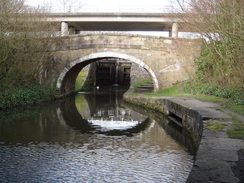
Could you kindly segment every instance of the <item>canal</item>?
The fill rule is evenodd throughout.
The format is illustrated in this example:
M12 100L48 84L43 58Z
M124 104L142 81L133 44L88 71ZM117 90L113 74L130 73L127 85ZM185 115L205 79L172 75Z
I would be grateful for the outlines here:
M125 104L122 100L122 95L125 90L119 87L108 87L85 93L79 93L75 96L55 103L16 109L10 111L0 111L0 182L88 182L185 182L192 167L194 153L190 145L191 143L188 138L184 135L182 129L164 116L156 113Z

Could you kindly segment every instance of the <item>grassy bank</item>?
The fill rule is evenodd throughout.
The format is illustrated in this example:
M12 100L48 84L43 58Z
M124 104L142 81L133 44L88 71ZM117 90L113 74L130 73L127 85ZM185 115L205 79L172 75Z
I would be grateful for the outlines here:
M75 91L81 90L86 79L87 75L88 70L87 72L86 69L83 69L78 75L76 79L75 86Z
M228 99L223 98L215 96L209 95L200 94L196 94L188 93L184 91L183 85L178 84L170 88L168 88L164 90L159 91L150 93L145 93L144 95L152 97L155 96L164 96L181 97L189 97L198 99L211 102L218 102L227 103L228 101Z
M233 118L234 122L232 126L232 129L228 130L227 132L229 137L234 138L244 139L244 121L242 121L238 118L237 117L232 115L232 120Z
M11 89L0 92L0 109L11 108L11 107L27 105L31 104L40 103L46 101L50 101L56 99L60 97L58 93L55 89L50 87L44 86L35 85L35 86L22 87L16 88Z
M139 87L145 84L152 82L151 78L138 78L135 82L134 86L133 87L134 91L135 90L139 89Z

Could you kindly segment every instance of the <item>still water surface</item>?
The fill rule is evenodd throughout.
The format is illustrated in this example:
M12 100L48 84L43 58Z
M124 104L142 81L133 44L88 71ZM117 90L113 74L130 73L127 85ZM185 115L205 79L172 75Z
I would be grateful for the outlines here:
M0 182L92 182L170 182L185 182L192 167L193 157L181 142L185 143L185 137L181 135L181 131L170 126L170 122L163 116L159 116L153 113L139 109L123 104L120 94L124 92L119 89L115 93L106 88L105 92L101 90L95 93L78 94L74 97L63 101L48 105L8 111L0 113Z

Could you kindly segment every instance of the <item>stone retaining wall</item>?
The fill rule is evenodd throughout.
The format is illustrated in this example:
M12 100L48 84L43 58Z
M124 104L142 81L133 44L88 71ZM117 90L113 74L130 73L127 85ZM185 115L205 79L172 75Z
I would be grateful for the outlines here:
M179 104L167 97L168 98L151 98L136 96L137 97L132 97L129 92L124 95L124 100L127 102L146 107L157 111L169 116L176 117L177 119L182 125L191 135L195 142L198 147L199 144L202 136L203 128L202 117L200 113L185 106Z

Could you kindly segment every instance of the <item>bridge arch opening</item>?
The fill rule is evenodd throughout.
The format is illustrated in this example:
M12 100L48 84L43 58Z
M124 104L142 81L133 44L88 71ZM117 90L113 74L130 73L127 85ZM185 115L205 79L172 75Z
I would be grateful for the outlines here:
M94 53L81 57L78 59L73 61L63 69L57 81L57 88L61 91L59 92L67 94L73 92L75 88L75 82L78 75L81 70L87 65L100 60L102 59L111 58L116 58L137 64L148 72L152 80L154 88L154 91L157 91L159 89L159 85L158 80L155 74L149 66L142 61L132 56L125 54L121 53L109 52L97 52L99 53Z

